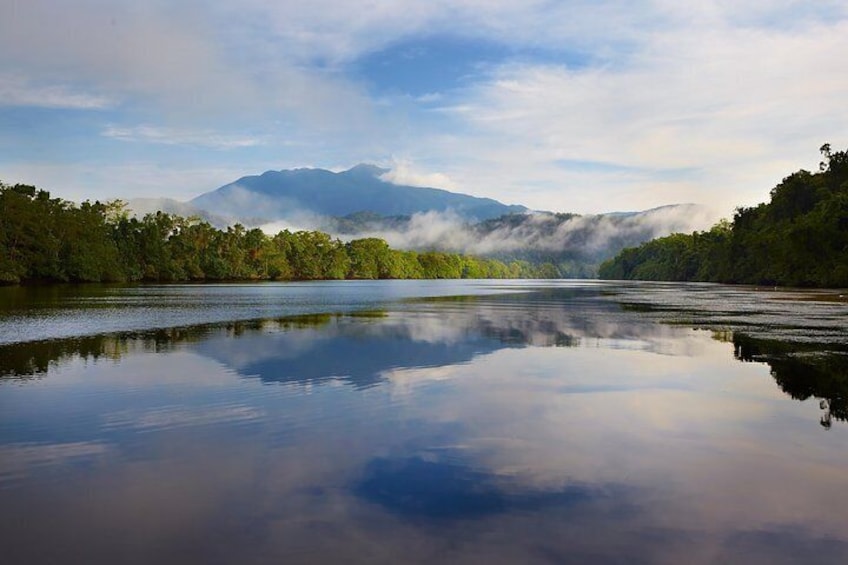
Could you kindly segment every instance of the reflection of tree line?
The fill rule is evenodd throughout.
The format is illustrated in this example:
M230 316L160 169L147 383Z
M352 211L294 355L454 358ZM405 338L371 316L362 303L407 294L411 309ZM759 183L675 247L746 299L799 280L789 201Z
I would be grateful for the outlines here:
M454 297L429 300L436 309L438 327L460 331L460 343L483 337L490 345L459 348L442 360L446 363L462 361L451 356L471 355L493 349L526 345L567 347L579 345L583 337L602 337L622 339L644 339L650 328L661 330L665 326L653 322L634 324L629 316L611 318L599 322L602 305L595 301L589 309L578 307L580 293L564 296L562 292L543 292L491 297ZM371 339L378 348L385 346L381 341L391 337L396 340L415 342L415 323L425 323L425 319L401 312L394 318L380 310L345 315L322 314L176 328L6 345L0 347L0 377L23 379L46 374L50 369L76 358L95 361L107 359L118 360L132 351L163 353L181 344L204 342L213 334L238 337L271 329L289 331L326 326L335 320L356 318L361 322L337 327L336 333L363 339L360 351L367 353L366 340ZM752 337L738 332L712 332L716 340L732 342L737 360L765 362L770 366L772 376L783 391L797 400L820 399L823 411L822 425L829 428L834 420L848 422L848 348L814 343L798 343ZM367 324L372 319L387 318L386 323Z
M162 353L172 350L177 345L204 341L213 330L225 331L228 336L237 337L249 332L271 327L282 330L302 329L327 324L334 317L330 313L290 317L273 320L234 322L223 324L190 326L135 332L89 336L66 339L0 345L0 378L26 379L45 375L49 370L76 358L88 361L119 360L127 354L134 351Z
M824 412L821 419L822 426L829 429L833 420L848 421L848 351L833 351L821 352L825 348L820 344L802 344L750 337L740 333L733 333L732 338L736 358L742 361L752 361L765 362L770 366L772 376L783 391L795 399L804 401L812 397L820 400L820 406Z
M181 344L202 342L214 334L239 337L269 329L286 331L320 327L342 318L357 319L359 323L345 324L334 331L333 335L340 333L349 337L377 342L388 339L416 342L415 323L427 324L424 319L402 313L388 324L371 325L363 322L388 317L384 311L362 311L349 314L322 314L291 316L277 319L244 321L90 336L65 339L0 345L0 377L23 379L42 376L50 370L75 358L92 361L117 360L132 352L164 353ZM570 347L579 345L581 339L578 334L590 327L589 312L550 308L551 292L510 295L505 302L502 297L478 302L478 297L441 297L427 300L439 308L436 331L451 334L460 329L460 342L469 342L481 338L490 344L479 349L471 345L469 351L482 352L499 348L529 345L545 347ZM449 347L459 356L471 354L457 345ZM443 308L452 303L463 303L462 309ZM475 302L474 308L469 308L467 302ZM562 301L563 292L555 296Z

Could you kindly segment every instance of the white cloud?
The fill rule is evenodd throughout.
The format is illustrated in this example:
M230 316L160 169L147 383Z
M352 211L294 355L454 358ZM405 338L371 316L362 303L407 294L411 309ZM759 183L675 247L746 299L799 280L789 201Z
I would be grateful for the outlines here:
M256 137L228 135L215 132L211 130L190 130L144 125L132 127L123 127L109 126L102 131L103 136L126 141L156 143L170 145L188 145L206 147L216 149L228 149L250 147L263 144L263 139Z
M113 2L108 5L92 0L69 3L32 0L27 2L5 3L0 20L0 65L23 75L61 83L69 81L96 85L99 91L139 96L153 96L166 101L203 107L208 104L207 89L213 76L219 78L217 90L241 90L237 75L226 65L213 36L193 10L166 8L156 3Z
M706 207L685 206L647 211L637 216L616 218L606 216L577 216L561 223L546 213L530 215L527 222L516 226L507 224L485 233L478 232L463 219L452 213L428 212L413 215L408 224L401 229L389 229L357 234L354 238L377 237L388 242L391 247L402 249L442 249L477 255L526 250L557 252L582 250L590 253L603 251L614 240L633 240L643 237L647 239L679 232L708 229L717 219L716 213Z
M442 186L540 209L585 212L645 208L667 203L693 201L731 207L766 200L769 189L787 173L818 163L817 147L827 141L841 147L848 124L844 101L848 80L848 4L838 1L761 0L743 3L715 0L694 4L659 0L638 3L452 0L425 2L376 0L367 6L334 0L299 3L258 0L206 4L81 0L72 4L33 0L0 5L0 104L80 109L109 108L119 114L111 123L146 124L133 127L95 125L92 130L113 138L218 149L235 147L263 149L271 167L384 161L392 155L405 155L392 175L394 182ZM450 36L501 44L518 53L515 59L486 67L464 90L442 91L434 84L433 95L374 99L350 66L360 57L409 39ZM141 194L175 193L165 177L142 188ZM221 182L195 188L200 192L253 171L255 159ZM124 180L97 174L105 190ZM574 163L607 163L608 167L574 167ZM185 164L187 176L201 166L197 162ZM218 169L218 154L206 157Z
M447 175L437 172L424 172L418 169L410 160L402 159L394 159L390 171L380 176L381 179L394 184L423 187L433 187L451 190L456 190L457 186Z
M19 163L3 163L2 168L2 181L9 184L22 183L32 184L51 192L53 196L78 201L87 200L107 200L117 198L128 199L144 195L163 196L180 200L187 200L232 181L243 174L244 166L183 164L167 164L151 161L122 161L118 163L86 162L69 163L42 161L28 161ZM246 166L264 170L271 167L254 163Z
M167 124L217 126L276 120L285 123L300 122L331 132L336 124L347 118L345 125L360 125L368 116L370 103L356 84L321 70L309 69L288 53L290 46L265 43L267 33L238 26L238 20L225 20L221 11L190 3L178 5L164 2L111 2L108 7L95 0L82 0L73 4L36 0L0 7L0 69L39 84L82 84L110 99L121 99L127 109L156 113Z
M46 85L35 85L23 77L9 74L0 74L0 106L29 106L51 108L82 109L86 110L110 108L115 102L108 97L78 90L67 85L56 84Z
M7 444L0 446L0 483L4 480L26 476L34 467L45 467L62 465L72 460L102 456L108 453L112 446L106 443L98 441L82 441L80 442L56 443L39 444L35 443L19 443Z
M528 185L544 187L536 201L531 194L523 201L541 208L545 202L555 202L558 209L597 210L599 192L635 208L684 201L720 203L727 208L763 200L776 181L801 166L815 166L816 150L823 141L843 139L848 123L843 97L848 93L848 61L834 54L848 51L848 21L789 30L690 27L654 35L631 57L629 65L573 69L551 64L509 64L498 68L487 82L473 86L446 109L465 124L468 132L447 148L440 139L432 149L455 154L457 162L479 163L454 176L463 185L492 187L503 198L525 192ZM605 162L617 165L608 171L569 171L561 162Z
M108 413L103 416L105 429L117 429L126 428L147 431L152 431L185 427L212 425L224 423L252 421L260 419L265 415L263 410L242 404L202 407L168 406L142 410L127 410L118 412Z
M288 46L287 55L299 61L321 60L336 64L353 60L362 55L382 49L406 37L461 36L533 47L560 48L577 45L583 48L611 45L641 35L652 25L657 11L649 5L626 5L611 1L553 3L543 0L516 2L509 0L434 0L426 3L409 0L375 0L364 7L360 4L333 0L317 0L308 4L268 2L264 0L249 0L225 11L232 18L265 28L276 39Z

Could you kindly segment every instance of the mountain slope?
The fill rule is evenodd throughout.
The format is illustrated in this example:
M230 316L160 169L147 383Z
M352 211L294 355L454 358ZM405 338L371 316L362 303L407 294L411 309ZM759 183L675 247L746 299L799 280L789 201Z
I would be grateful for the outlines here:
M524 206L506 205L493 199L476 197L435 188L426 188L392 184L379 178L388 171L371 165L358 165L348 170L337 173L321 169L303 169L268 171L260 175L247 176L189 201L192 206L214 213L232 216L263 217L269 219L291 218L299 215L342 216L361 211L369 211L383 216L406 215L430 211L451 211L464 218L481 220L526 211Z

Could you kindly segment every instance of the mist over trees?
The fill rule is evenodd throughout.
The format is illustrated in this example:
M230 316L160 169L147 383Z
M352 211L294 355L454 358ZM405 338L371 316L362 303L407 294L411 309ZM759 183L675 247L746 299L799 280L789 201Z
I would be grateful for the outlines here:
M563 278L597 278L599 263L616 255L623 248L637 245L663 235L676 232L702 228L711 224L715 217L707 207L690 204L676 204L638 212L585 215L544 212L508 214L478 222L466 220L455 214L432 211L411 216L384 217L372 212L359 212L339 218L326 218L320 229L343 237L376 237L399 249L437 249L441 251L486 257L508 263L524 261L534 265L549 264L548 270Z
M738 207L731 223L723 220L709 230L688 234L676 233L621 252L614 258L603 263L598 271L601 278L623 280L705 281L790 286L848 287L848 151L832 151L830 143L820 147L823 158L817 173L801 170L788 176L771 190L770 202L753 207Z
M248 229L239 224L218 230L207 222L160 212L147 214L142 218L130 217L123 202L84 202L79 205L50 196L49 192L22 183L11 186L0 183L0 284L34 282L73 282L279 280L450 278L531 278L558 275L552 265L535 266L525 261L514 261L508 264L496 260L436 251L399 251L377 238L362 238L345 243L319 231L283 231L269 236L258 228Z

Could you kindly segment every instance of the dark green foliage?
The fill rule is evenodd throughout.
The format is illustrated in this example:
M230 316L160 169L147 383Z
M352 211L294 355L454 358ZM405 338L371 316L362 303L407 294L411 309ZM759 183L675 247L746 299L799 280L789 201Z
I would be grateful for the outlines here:
M433 251L429 251L419 255L418 259L425 273L429 275L425 278L446 279L452 279L461 278L462 272L462 264L459 257L451 254Z
M116 281L124 278L119 259L119 251L112 237L112 229L106 222L105 217L115 209L113 205L85 202L78 207L59 199L51 198L49 193L28 185L5 186L0 182L0 282L13 283L28 280L81 281Z
M600 267L600 277L607 279L698 281L796 286L848 287L848 151L832 152L828 144L821 148L825 161L821 163L819 172L799 171L788 176L772 190L770 203L736 210L732 223L722 222L707 232L676 234L650 241L638 247L626 249Z
M553 277L560 275L553 265L534 267L528 263L506 265L499 261L433 251L421 252L391 250L385 241L375 238L358 239L345 244L325 233L316 231L282 232L270 237L258 229L247 229L239 224L220 230L203 221L157 212L140 219L128 217L121 202L75 204L50 197L49 193L28 185L7 186L0 183L0 284L53 281L59 282L278 280L461 278Z
M386 242L377 238L367 238L352 241L345 246L349 260L349 267L348 278L357 279L383 279L394 278L396 269L394 263L395 258Z

